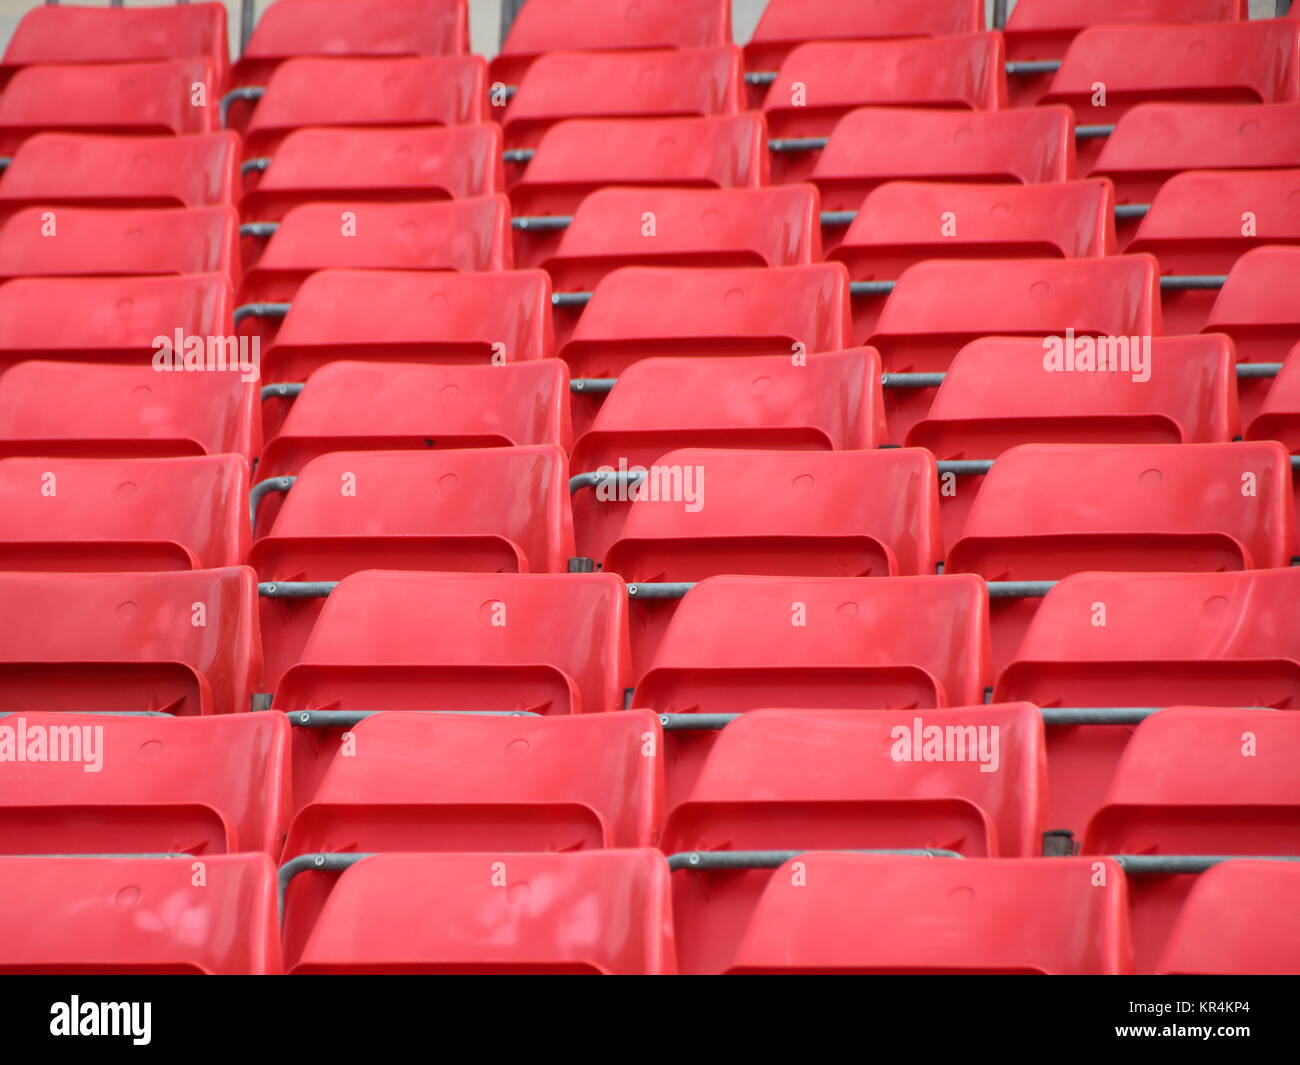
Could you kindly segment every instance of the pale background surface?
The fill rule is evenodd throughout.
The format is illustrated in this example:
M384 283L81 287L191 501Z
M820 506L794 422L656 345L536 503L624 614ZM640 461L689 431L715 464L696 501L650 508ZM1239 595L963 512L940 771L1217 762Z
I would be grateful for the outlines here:
M474 51L489 57L497 52L499 40L500 0L470 0L472 46ZM733 31L738 42L747 41L768 0L733 0ZM0 43L7 43L15 25L25 11L39 4L38 0L0 0ZM1275 9L1275 0L1249 0L1252 18L1269 17ZM239 0L225 0L229 15L232 41L238 38ZM154 6L171 0L126 0L127 6ZM108 6L108 0L80 0L79 6ZM992 0L987 0L987 17L991 19ZM269 0L259 0L258 11L263 10Z

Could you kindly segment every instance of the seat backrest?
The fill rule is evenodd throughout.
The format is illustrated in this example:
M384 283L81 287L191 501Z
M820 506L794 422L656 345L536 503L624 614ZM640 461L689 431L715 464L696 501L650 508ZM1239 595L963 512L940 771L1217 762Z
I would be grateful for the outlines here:
M21 143L0 179L0 217L27 206L140 207L196 207L232 205L238 186L238 136L230 131L182 137L120 137L57 133L36 134Z
M379 854L362 860L341 874L299 955L292 940L285 952L295 973L625 974L656 975L674 973L668 870L662 856L651 850L626 849L573 854L515 853L501 861L485 854ZM356 935L357 921L365 925L365 936Z
M247 550L249 536L246 505L249 482L248 461L242 456L228 454L211 456L137 459L11 458L0 461L0 569L35 571L185 570L240 565Z
M1300 452L1300 342L1286 355L1281 369L1268 391L1258 415L1247 424L1244 435L1247 440L1279 440L1293 454Z
M806 452L687 449L665 453L649 467L644 482L626 491L632 502L622 534L605 555L603 568L633 583L658 580L691 581L722 573L840 577L883 577L934 573L940 554L937 469L930 453L920 449Z
M968 575L877 579L718 576L700 581L682 600L649 669L637 685L632 705L664 712L735 712L777 705L826 709L899 708L977 705L983 701L989 668L988 601L982 580Z
M568 374L560 360L548 359L497 366L431 366L338 361L328 363L316 371L293 404L279 433L267 444L258 466L258 479L295 474L310 460L332 451L481 448L545 444L567 447L570 441ZM3 381L0 377L0 428L3 424Z
M614 7L602 0L537 0L525 11L521 6L491 67L493 80L518 86L533 63L544 53L571 51L657 50L726 45L732 41L730 0L649 0L630 8Z
M1088 26L1110 23L1204 23L1240 20L1248 17L1246 0L1016 0L1004 29L1010 57L1014 59L1050 59L1064 56L1071 40ZM1152 57L1144 54L1141 58L1145 63Z
M1000 111L952 111L916 108L866 107L851 111L837 122L809 177L821 191L825 210L856 209L866 194L888 180L953 181L984 184L1014 182L1029 184L1066 181L1075 178L1075 143L1072 117L1066 108L1060 106Z
M978 572L988 579L1043 580L1085 570L1210 572L1287 566L1295 549L1294 505L1289 457L1280 443L1019 445L1000 455L989 472L968 515L960 540L950 546L944 572Z
M238 213L230 206L103 210L66 207L53 212L43 207L22 208L9 216L0 232L0 278L143 274L148 275L218 273L234 279L238 274L237 239Z
M565 455L555 444L459 450L331 452L309 460L302 468L265 536L257 540L248 559L267 580L336 580L350 573L383 565L403 569L500 572L564 572L573 549Z
M628 679L627 596L621 580L607 574L479 574L374 572L348 576L330 593L299 662L287 672L275 694L275 707L290 710L326 706L341 709L529 710L538 713L597 713L622 709Z
M681 269L626 267L613 271L599 282L571 338L558 352L578 377L615 377L635 360L653 356L786 354L832 351L849 347L849 286L847 272L840 264L820 263L783 268Z
M289 811L289 723L285 715L241 713L201 718L25 713L0 717L0 737L8 729L15 744L30 751L37 742L44 744L42 759L5 760L0 772L4 785L0 806L0 854L184 853L198 857L261 850L276 858L287 827Z
M267 853L204 856L198 859L114 857L0 857L0 971L10 974L48 975L203 974L262 975L281 972L275 867Z
M1231 270L1211 309L1204 331L1226 333L1234 339L1239 362L1281 362L1300 337L1300 309L1297 305L1292 279L1300 265L1300 247L1269 246L1254 249L1241 256Z
M798 857L804 876L791 877L792 863L774 871L754 909L727 972L735 974L935 974L1123 974L1133 972L1126 907L1127 887L1121 868L1110 860L1064 859L1049 862L993 859L956 860L818 852ZM678 938L685 952L687 935L679 930Z
M261 407L258 384L233 373L159 373L150 365L117 365L54 361L27 361L0 372L0 456L38 455L91 458L158 457L234 453L250 462L259 444Z
M185 717L248 712L261 663L256 613L257 589L253 570L237 566L193 572L49 573L8 572L0 576L3 627L0 631L0 712L39 713L43 711L156 711ZM133 745L130 757L107 767L107 775L152 772L137 764ZM30 802L43 791L17 789L9 794ZM59 625L34 625L31 618L63 618ZM247 825L237 812L231 820ZM193 729L180 735L206 735ZM141 747L140 761L149 760ZM270 841L251 845L271 847Z
M1300 590L1300 568L1214 573L1092 573L1067 576L1047 592L1012 663L1000 674L993 694L996 701L1027 700L1042 706L1141 706L1196 705L1290 707L1300 706L1300 640L1285 621Z

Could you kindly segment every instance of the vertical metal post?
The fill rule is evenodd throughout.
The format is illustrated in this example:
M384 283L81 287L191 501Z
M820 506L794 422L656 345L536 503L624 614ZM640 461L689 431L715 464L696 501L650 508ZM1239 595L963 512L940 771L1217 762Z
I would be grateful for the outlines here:
M524 0L501 0L500 39L500 46L504 45L510 28L523 5Z
M994 0L993 9L993 24L992 28L999 30L1005 27L1007 19L1009 0Z
M246 49L251 35L256 17L256 0L241 0L240 33L240 47L239 54L242 56Z
M1289 13L1291 6L1291 0L1276 0L1275 14L1279 17L1285 16Z

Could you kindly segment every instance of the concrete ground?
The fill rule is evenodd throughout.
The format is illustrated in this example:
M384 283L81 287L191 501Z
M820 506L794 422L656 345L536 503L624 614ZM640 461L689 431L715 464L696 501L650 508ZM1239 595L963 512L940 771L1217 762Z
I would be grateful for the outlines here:
M474 51L490 57L498 50L501 0L470 0L472 42ZM747 41L768 0L733 0L733 27L737 42ZM25 11L39 4L39 0L0 0L0 43L7 43L15 25ZM1274 10L1275 0L1249 0L1252 18L1269 17ZM232 39L238 38L240 0L225 0L229 12ZM154 6L171 0L125 0L131 6ZM108 0L80 0L86 6L107 6ZM266 0L259 0L256 9L260 12L266 5ZM991 19L993 0L987 0L988 13Z

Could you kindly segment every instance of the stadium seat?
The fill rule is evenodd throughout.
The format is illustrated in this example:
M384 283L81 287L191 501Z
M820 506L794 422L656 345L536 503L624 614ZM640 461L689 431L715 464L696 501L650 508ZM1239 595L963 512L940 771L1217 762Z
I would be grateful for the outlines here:
M1154 714L1137 727L1124 752L1101 807L1089 823L1083 841L1083 854L1136 855L1272 855L1300 857L1297 835L1300 819L1294 768L1300 753L1300 715L1263 710L1178 708ZM1139 972L1152 972L1180 909L1197 879L1196 873L1131 877L1131 918Z
M819 852L799 856L800 876L792 876L793 863L775 870L754 907L726 973L740 975L945 974L1120 975L1132 972L1132 952L1128 932L1125 879L1117 863L1078 859L1039 861L981 859L961 861ZM679 950L685 955L691 945L686 929L678 929ZM1106 871L1102 888L1097 883L1099 864Z
M1258 414L1247 425L1243 436L1248 440L1274 440L1282 442L1291 454L1300 453L1300 342L1284 359L1281 370L1269 389Z
M1300 917L1291 902L1300 886L1300 863L1232 861L1219 864L1199 875L1172 928L1156 969L1157 973L1185 975L1233 974L1284 975L1294 973L1300 953Z
M874 577L932 574L940 557L937 472L932 455L921 449L798 452L691 449L668 451L651 464L642 484L624 490L631 499L624 528L604 556L603 570L617 573L630 583L650 581L694 581L723 572L783 576Z
M84 6L41 5L29 8L18 22L0 63L0 90L20 68L38 65L83 63L88 64L124 63L197 57L209 60L217 74L217 92L224 85L229 61L225 6L218 2L111 10Z
M231 75L232 86L264 86L274 70L285 60L305 56L346 57L383 57L464 55L469 49L468 11L465 0L277 0L263 11Z
M1131 344L1161 334L1157 264L1150 255L1085 259L926 261L906 269L885 304L875 327L864 341L880 351L885 373L946 371L956 353L968 342L987 336L1059 336L1065 345L1074 331L1084 337L1129 338ZM926 415L934 394L930 389L890 390L886 397L890 441L901 442L913 425Z
M533 63L543 54L561 51L621 51L675 49L727 45L731 43L731 0L646 0L631 7L617 7L604 0L529 0L531 7L520 7L498 54L490 66L493 82L519 86Z
M918 4L900 4L890 0L864 0L851 4L840 3L835 0L769 0L745 50L747 70L777 71L790 51L803 42L825 40L861 40L889 38L942 37L975 33L984 29L983 6L978 0L941 0Z
M228 330L233 308L230 277L216 273L176 276L19 278L0 283L0 369L29 358L162 365L174 366L185 354L194 365L213 371L256 377L256 360L248 350L241 352ZM196 341L203 349L202 359L191 349ZM251 371L240 371L241 363L252 363Z
M237 374L158 373L151 365L117 365L46 361L20 362L0 373L0 457L45 456L92 458L171 457L233 453L250 462L260 448L259 386Z
M622 582L608 574L419 573L375 571L346 576L328 596L304 649L277 685L273 706L282 710L457 710L527 712L551 716L621 711L630 677L627 648L627 596Z
M503 190L500 129L493 122L459 126L399 128L301 128L286 134L257 181L248 183L238 205L246 222L279 221L291 207L316 201L402 202L486 196Z
M480 56L457 56L348 59L344 58L292 58L275 70L242 133L243 157L275 156L289 132L306 127L429 127L467 125L486 119L486 63Z
M196 860L149 857L0 857L0 973L36 975L170 975L193 974L261 975L281 972L276 902L276 872L270 856L262 853L211 856Z
M507 447L542 444L569 446L569 394L567 370L559 360L550 359L497 366L427 366L339 361L326 364L313 373L293 403L279 433L267 444L257 470L260 479L297 474L308 461L332 451L379 451ZM274 515L272 497L262 503L264 521ZM4 378L0 378L0 432L3 428Z
M470 273L328 269L313 273L302 282L272 345L264 354L264 380L301 382L323 364L340 359L472 365L497 365L551 357L550 294L547 276L541 271Z
M240 455L210 456L146 459L16 458L0 459L0 569L31 571L145 571L188 570L242 564L249 538L245 504L248 488L248 462Z
M299 954L292 942L285 951L294 974L554 974L661 975L675 973L668 869L661 855L651 850L626 849L572 854L380 854L365 858L341 874Z
M289 724L285 715L245 713L204 718L28 713L0 718L0 727L13 729L17 746L38 736L48 752L78 755L72 758L0 762L0 854L178 853L198 858L258 850L278 858L289 816Z
M102 210L67 207L53 211L37 206L12 213L0 228L0 278L219 273L233 279L238 277L237 236L238 214L228 206Z
M664 713L728 713L775 706L844 709L862 708L903 709L982 704L989 670L987 597L982 580L966 575L865 579L713 576L700 582L682 599L649 668L641 675L631 705Z
M596 413L592 426L574 445L570 462L571 474L650 466L666 453L682 447L721 447L756 450L787 449L792 451L861 450L876 448L883 439L884 428L878 355L871 349L862 348L812 355L801 365L784 356L650 358L631 364ZM592 491L577 492L572 497L578 555L601 559L622 528L631 502Z
M1163 275L1228 275L1240 256L1261 245L1300 244L1300 170L1193 171L1175 175L1159 189L1126 250L1131 253L1149 253L1158 257ZM1216 295L1213 291L1194 290L1162 293L1162 311L1166 330L1171 333L1195 333L1203 328Z
M1165 182L1183 170L1214 170L1233 171L1300 167L1300 103L1246 104L1144 103L1134 106L1120 118L1093 165L1083 175L1109 178L1115 186L1118 204L1149 204Z
M506 149L537 147L547 129L564 119L734 115L743 107L744 97L742 54L737 46L729 44L708 47L650 51L556 52L539 57L528 69L501 119Z
M196 207L227 206L234 202L238 185L238 137L229 131L182 137L112 137L57 133L37 134L20 145L0 178L0 219L24 207Z
M181 717L239 714L249 711L260 660L256 613L257 588L253 572L243 566L193 572L89 573L0 573L0 600L4 606L0 631L0 712L90 711L159 712ZM115 780L124 773L143 787L151 772L165 772L165 766L152 766L153 747L131 744L132 755L94 774L96 780ZM272 850L274 841L246 820L244 806L226 812L230 840L242 824L241 845ZM46 788L5 789L9 801L45 799ZM179 732L184 737L235 736L239 733L219 730ZM177 739L172 748L182 758L186 740ZM103 853L116 848L99 845L88 849ZM118 719L104 718L111 729Z
M55 65L26 67L13 74L0 98L0 153L10 157L21 143L37 133L58 131L92 134L159 136L209 133L219 128L217 98L220 91L211 62L200 58L115 65Z
M897 40L813 42L796 47L784 60L761 105L773 138L826 137L840 118L853 109L868 106L932 108L963 110L995 110L1006 107L1005 61L1000 34L984 33L959 36ZM772 179L775 184L807 180L816 159L815 152L780 152L772 154Z
M246 256L250 264L238 291L237 303L291 302L306 276L327 268L473 271L492 272L512 267L509 202L503 194L465 199L390 204L311 202L289 209L264 245ZM3 264L3 241L0 237L0 260Z
M1075 178L1075 141L1071 114L1064 106L995 111L950 111L929 109L868 107L851 111L837 122L808 179L821 190L824 210L855 210L870 191L889 180L949 181L989 184L1012 182L1030 184L1067 181Z

